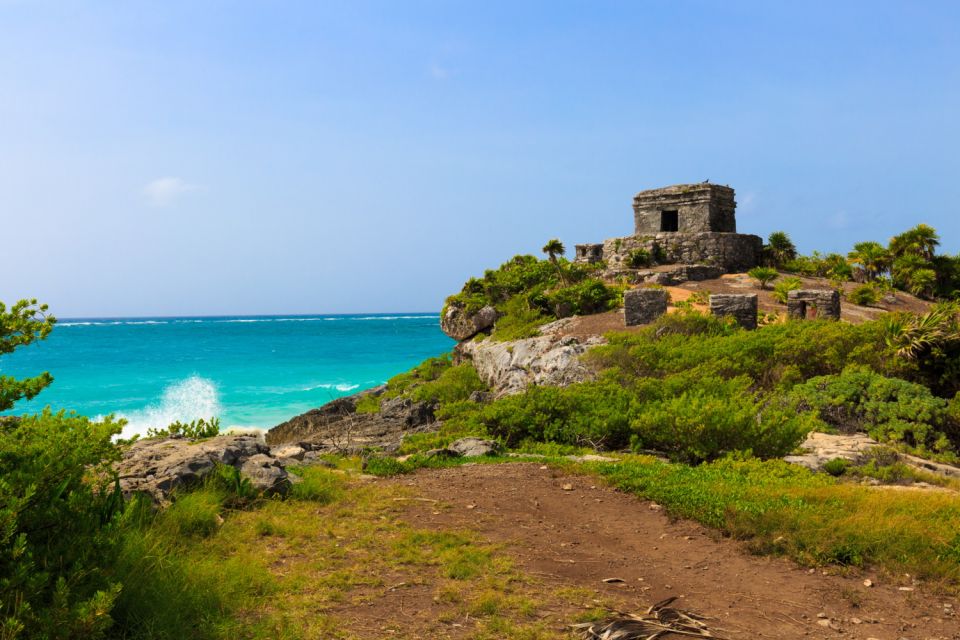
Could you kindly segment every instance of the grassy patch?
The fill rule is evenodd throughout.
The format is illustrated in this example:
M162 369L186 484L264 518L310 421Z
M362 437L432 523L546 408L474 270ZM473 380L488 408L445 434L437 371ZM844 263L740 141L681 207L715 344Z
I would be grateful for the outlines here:
M954 492L910 491L863 487L777 461L723 460L695 467L660 462L651 458L633 457L614 464L592 464L585 467L607 478L614 486L663 504L671 514L695 520L747 541L758 552L784 554L808 566L829 563L861 567L874 565L892 574L907 572L914 576L956 584L960 577L960 501Z

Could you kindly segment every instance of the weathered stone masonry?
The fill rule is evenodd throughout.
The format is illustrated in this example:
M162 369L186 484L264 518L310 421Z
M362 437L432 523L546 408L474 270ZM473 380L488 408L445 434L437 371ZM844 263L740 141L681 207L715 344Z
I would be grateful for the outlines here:
M635 236L605 240L600 250L597 244L576 245L576 260L580 262L594 262L605 261L610 270L629 269L632 254L639 249L645 250L658 264L705 264L720 268L728 272L745 271L760 264L763 240L758 236L736 233L734 189L725 186L703 183L690 185L678 185L640 192L633 198Z
M716 316L726 316L733 317L740 326L749 330L757 329L758 320L758 294L714 294L709 296L710 313Z
M788 292L787 306L788 316L792 319L801 319L811 318L839 320L841 311L840 304L840 294L836 290L828 289L824 290L802 289Z
M639 288L629 290L624 293L624 302L625 324L631 326L650 323L666 313L669 299L668 292L661 288Z

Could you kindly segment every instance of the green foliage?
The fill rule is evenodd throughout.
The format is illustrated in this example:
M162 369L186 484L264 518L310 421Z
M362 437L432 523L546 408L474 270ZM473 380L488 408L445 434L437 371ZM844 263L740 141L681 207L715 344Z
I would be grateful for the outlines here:
M940 395L949 397L960 391L960 305L956 303L939 303L926 313L917 315L902 313L889 315L884 320L885 340L898 356L917 365L924 382Z
M773 296L780 304L786 304L788 299L788 295L790 291L802 289L803 285L802 282L799 278L790 276L781 279L774 285Z
M748 271L748 275L752 278L758 281L761 289L765 289L769 283L778 277L779 273L775 268L767 267L756 267Z
M516 296L502 305L503 315L498 319L493 339L503 341L510 341L539 336L539 327L551 320L551 316L544 314L540 308L532 307L526 296Z
M415 387L431 381L437 380L444 372L453 366L451 354L445 354L437 357L429 358L409 371L399 374L388 380L386 390L381 397L387 399L398 397L412 391Z
M801 410L814 410L824 423L843 432L865 431L878 440L886 442L903 443L911 447L943 451L951 449L950 441L960 436L960 423L955 422L950 415L947 401L937 397L925 386L896 378L886 377L861 366L851 366L839 374L815 377L793 388L791 395L795 406Z
M120 588L107 571L116 553L113 532L123 505L115 475L109 465L120 457L111 440L123 426L109 419L97 423L73 414L45 412L41 414L0 422L0 617L4 638L98 638L111 624L110 610Z
M890 254L881 244L872 241L856 243L853 250L848 253L848 259L851 264L866 282L872 282L890 267Z
M380 396L369 393L361 396L355 403L355 409L357 413L364 414L370 414L379 412L380 406Z
M11 353L17 348L45 339L51 331L56 321L54 317L48 314L48 305L38 305L36 299L19 301L8 308L0 301L0 355ZM0 375L0 412L10 410L19 399L31 399L52 382L53 378L49 373L44 372L34 377L20 380L11 377Z
M864 284L856 287L847 295L847 300L852 303L863 306L871 306L877 304L880 299L880 294L877 288L871 284Z
M425 382L412 390L411 397L416 401L437 403L443 405L459 402L467 399L473 392L486 390L486 386L482 381L473 365L468 362L444 369L435 380Z
M294 471L301 480L293 485L291 492L293 499L306 500L322 504L328 504L336 501L343 493L345 482L343 475L318 466L299 468Z
M832 563L861 566L879 565L892 573L908 572L913 576L952 581L960 578L956 532L960 522L960 506L951 492L882 492L840 482L826 474L814 474L805 469L779 460L765 461L729 458L694 467L664 463L641 457L625 459L618 463L589 465L597 473L608 478L617 487L663 504L671 515L695 519L735 537L743 538L755 551L787 555L808 566Z
M610 287L594 277L598 266L570 263L556 256L562 255L562 243L559 247L552 241L543 248L549 255L549 260L539 260L533 256L516 256L495 270L488 270L482 279L470 278L459 293L447 298L446 305L462 307L467 313L473 313L488 305L496 308L501 313L493 332L497 339L516 339L536 335L536 327L557 318L577 314L588 314L615 308L622 300L622 290L617 287Z
M653 263L653 258L650 252L643 248L639 248L630 252L627 262L628 266L632 268L643 268L648 267Z
M823 471L832 476L837 477L842 476L850 465L850 463L847 459L841 458L836 458L831 460L830 460L823 465Z
M193 439L200 439L213 437L219 434L220 428L220 423L219 418L215 418L205 419L201 418L188 423L184 423L177 421L169 425L164 429L149 428L147 432L147 438L182 437Z
M764 247L764 253L769 264L774 267L780 267L797 258L797 251L795 246L787 233L782 231L775 231L769 235L767 244Z
M568 317L572 315L587 315L602 312L619 306L622 302L622 290L609 287L599 280L590 278L581 281L575 284L551 291L533 295L529 298L531 306L539 310L544 316L557 318Z

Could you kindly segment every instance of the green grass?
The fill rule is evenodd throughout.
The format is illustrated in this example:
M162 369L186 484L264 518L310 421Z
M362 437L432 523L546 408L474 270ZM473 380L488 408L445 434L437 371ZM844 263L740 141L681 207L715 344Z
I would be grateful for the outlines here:
M662 504L672 515L696 520L734 537L746 539L754 551L788 556L806 565L834 564L860 567L875 566L891 575L906 573L957 587L960 576L960 499L954 491L899 491L894 489L864 487L778 461L724 460L695 467L659 462L652 458L630 457L618 463L584 465L589 470L604 477L616 487Z

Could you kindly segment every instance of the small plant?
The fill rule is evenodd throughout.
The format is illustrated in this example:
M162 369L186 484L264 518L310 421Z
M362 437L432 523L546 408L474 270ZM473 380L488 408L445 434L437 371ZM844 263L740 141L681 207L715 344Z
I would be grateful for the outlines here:
M871 306L877 304L880 298L879 292L875 286L871 284L863 284L853 289L847 296L847 300L852 303L863 306Z
M213 437L219 434L220 428L220 422L218 418L211 418L208 420L202 418L186 423L176 421L164 429L157 429L151 428L147 430L147 438L180 437L192 439L200 439Z
M628 259L628 265L632 268L640 268L649 267L652 262L652 257L650 252L643 248L639 248L630 252Z
M786 304L789 292L794 290L798 290L802 288L802 281L796 277L787 277L781 279L774 285L773 296L779 303Z
M748 275L752 278L758 281L761 289L766 289L768 284L777 278L779 274L775 268L767 267L756 267L748 271Z
M704 305L709 304L709 292L705 291L696 291L691 294L689 299L693 304Z
M843 458L836 458L829 461L823 465L823 471L834 477L842 476L846 471L850 464L849 461Z

